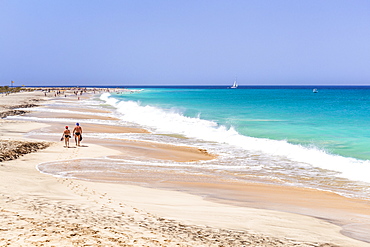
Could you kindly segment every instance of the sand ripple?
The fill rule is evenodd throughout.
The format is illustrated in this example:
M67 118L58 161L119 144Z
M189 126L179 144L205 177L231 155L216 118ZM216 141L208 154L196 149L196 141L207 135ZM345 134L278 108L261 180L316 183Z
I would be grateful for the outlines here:
M85 207L89 204L67 201L44 199L39 197L29 198L21 197L17 198L4 194L0 195L1 200L12 207L0 208L0 246L323 246L335 246L330 244L316 243L306 243L288 239L278 239L248 232L214 228L205 226L185 224L174 220L159 217L131 206L115 202L105 194L100 194L72 180L59 178L58 182L69 188L77 195L90 202L93 206Z

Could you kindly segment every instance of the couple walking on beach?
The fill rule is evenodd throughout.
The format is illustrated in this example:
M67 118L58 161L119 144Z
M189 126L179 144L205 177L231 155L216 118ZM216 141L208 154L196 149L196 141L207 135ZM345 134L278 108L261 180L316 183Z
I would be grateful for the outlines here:
M75 138L76 146L80 146L80 142L82 141L82 129L78 122L76 125L74 129L73 128L73 133L72 133ZM65 139L65 147L69 147L69 140L71 137L71 132L68 128L68 126L65 126L65 129L62 136L61 140Z

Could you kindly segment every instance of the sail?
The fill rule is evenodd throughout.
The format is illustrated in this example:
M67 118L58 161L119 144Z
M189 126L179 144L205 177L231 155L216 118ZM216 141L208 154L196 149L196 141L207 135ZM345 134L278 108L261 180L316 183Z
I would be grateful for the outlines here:
M232 84L231 88L237 88L238 86L237 81L235 78L233 85Z

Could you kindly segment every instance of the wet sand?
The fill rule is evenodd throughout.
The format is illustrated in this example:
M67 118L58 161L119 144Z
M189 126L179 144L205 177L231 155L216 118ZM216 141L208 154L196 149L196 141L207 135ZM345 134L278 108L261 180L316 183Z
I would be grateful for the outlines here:
M81 113L82 114L73 114L53 113L52 115L49 113L41 113L37 112L39 113L31 113L27 115L31 117L46 118L63 118L82 119L90 119L109 120L118 120L117 118L100 116L89 115Z
M54 177L39 172L34 168L40 163L54 161L74 160L84 158L95 158L107 156L125 156L129 160L133 157L143 159L163 159L183 161L209 159L214 157L205 151L194 148L139 142L127 141L118 145L115 141L100 141L84 138L83 147L63 148L63 143L57 140L48 148L26 155L14 160L0 163L0 175L3 179L0 185L0 214L3 220L0 224L0 245L19 246L88 246L279 246L370 246L368 243L356 240L347 236L359 238L364 227L360 227L357 236L354 231L357 217L369 217L370 207L367 201L350 199L330 193L270 185L247 183L242 184L231 181L218 181L213 177L187 177L180 174L159 174L153 171L147 173L139 172L134 169L126 168L127 177L121 177L122 181L111 183L92 182ZM65 123L37 123L4 120L0 126L1 138L8 140L29 140L23 135L34 129L43 128L47 133L62 131ZM128 129L97 124L86 124L86 132L115 133L135 133L134 127ZM138 133L149 133L149 131L137 129ZM352 226L347 226L347 221L351 222ZM146 184L141 187L134 184ZM37 136L40 140L45 137ZM347 227L353 231L348 232Z

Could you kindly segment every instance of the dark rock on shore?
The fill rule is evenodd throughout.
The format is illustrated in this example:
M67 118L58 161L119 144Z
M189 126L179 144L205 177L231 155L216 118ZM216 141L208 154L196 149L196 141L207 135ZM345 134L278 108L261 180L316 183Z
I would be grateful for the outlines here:
M50 144L51 143L43 142L14 141L4 140L0 140L0 162L16 159L21 156L28 153L35 152L38 150L47 148Z
M23 108L28 108L40 106L32 103L27 103L25 104L17 105L9 107L10 109Z
M7 110L9 111L0 112L0 118L4 118L8 116L21 115L26 114L24 113L28 113L27 111L19 110Z
M42 101L39 99L33 99L21 104L9 106L0 106L0 118L6 118L7 116L22 115L26 113L28 113L28 111L20 110L16 110L19 108L27 108L38 107L39 105L30 102L35 102Z

